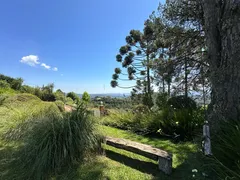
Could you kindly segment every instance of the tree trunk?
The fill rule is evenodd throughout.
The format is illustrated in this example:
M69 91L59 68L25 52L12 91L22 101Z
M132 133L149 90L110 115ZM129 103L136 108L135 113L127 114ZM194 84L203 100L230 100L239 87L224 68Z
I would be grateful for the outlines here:
M150 67L149 66L150 62L149 55L147 55L147 93L150 94L151 94L151 88L150 75Z
M239 109L240 87L240 0L202 0L203 5L204 17L204 31L205 31L207 47L209 68L210 72L210 80L212 88L211 106L211 111L208 116L210 123L214 128L212 129L217 130L218 126L218 121L227 121L239 119Z

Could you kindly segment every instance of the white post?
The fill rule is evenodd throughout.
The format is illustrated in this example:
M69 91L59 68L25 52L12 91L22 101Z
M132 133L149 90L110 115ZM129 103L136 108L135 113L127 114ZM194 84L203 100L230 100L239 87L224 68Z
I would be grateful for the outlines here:
M204 153L206 155L212 155L211 148L210 132L210 130L209 126L208 121L206 121L203 127L203 139L204 137L203 141L203 145Z

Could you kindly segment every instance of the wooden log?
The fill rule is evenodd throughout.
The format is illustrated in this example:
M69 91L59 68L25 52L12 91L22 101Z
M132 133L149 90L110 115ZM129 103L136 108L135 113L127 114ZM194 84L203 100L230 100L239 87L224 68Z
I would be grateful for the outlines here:
M160 149L152 147L152 146L139 143L123 139L116 138L106 137L105 142L106 140L106 144L114 147L132 152L146 157L154 160L158 161L159 167L160 170L167 174L171 174L172 170L172 154L169 153Z

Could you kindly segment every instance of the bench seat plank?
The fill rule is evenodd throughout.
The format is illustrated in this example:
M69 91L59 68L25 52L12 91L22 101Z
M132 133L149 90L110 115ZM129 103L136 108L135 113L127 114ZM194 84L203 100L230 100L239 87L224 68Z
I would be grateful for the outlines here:
M105 137L105 143L108 145L121 149L136 153L137 154L147 157L153 160L155 160L159 162L159 169L163 171L167 174L170 174L172 170L172 154L160 149L152 147L152 146L139 143L131 141L124 139L108 137Z

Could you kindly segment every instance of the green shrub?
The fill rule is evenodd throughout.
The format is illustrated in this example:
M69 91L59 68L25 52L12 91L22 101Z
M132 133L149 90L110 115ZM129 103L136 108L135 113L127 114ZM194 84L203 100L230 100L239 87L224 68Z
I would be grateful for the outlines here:
M82 100L87 103L90 102L91 97L90 96L86 91L85 91L82 96Z
M9 83L10 87L15 90L20 90L21 87L23 82L23 79L19 78L14 78L7 76L6 76L2 74L0 74L0 80L7 81L5 82Z
M34 87L29 86L27 85L23 85L20 90L20 92L25 93L27 93L34 94L35 90Z
M41 99L44 101L52 101L52 102L56 100L56 98L54 94L53 93L46 90L43 90L42 93Z
M80 102L80 98L77 94L73 92L68 92L70 93L67 93L66 97L68 97L72 99L75 103Z
M160 110L164 109L166 107L168 98L168 94L166 93L159 93L156 98L156 99L155 103Z
M220 129L217 134L217 135L213 136L212 147L212 151L214 156L214 160L215 166L213 166L215 170L218 174L220 179L231 179L236 180L240 179L240 121L231 121L227 122L224 122L220 124Z
M33 119L17 127L15 132L23 132L22 139L22 145L18 151L14 154L15 160L11 164L11 171L4 179L27 180L37 180L48 179L59 171L60 171L63 166L70 165L77 161L81 163L83 160L86 154L92 151L96 148L96 139L95 124L84 107L80 106L72 113L66 113L63 117L55 116L46 117L38 119Z
M64 92L62 92L59 88L54 94L56 98L56 100L61 100L59 101L65 102L65 96Z
M149 113L150 112L150 108L149 110L148 106L140 104L141 105L138 105L133 108L133 112L136 113Z
M204 120L204 112L200 109L195 110L193 111L190 109L178 109L170 107L163 109L161 116L162 115L160 123L160 132L167 135L177 138L180 140L192 140L195 134L196 130L202 127Z
M109 126L115 127L121 129L127 130L140 134L146 134L150 133L155 132L159 129L159 119L155 118L155 114L151 113L135 113L123 111L118 111L114 113L110 113L110 115L102 118L101 121L102 124Z
M197 107L196 102L189 97L181 96L174 96L176 97L172 97L167 101L167 105L170 107L178 109L184 109L195 110Z
M64 104L62 101L58 100L56 101L55 102L55 103L61 112L64 112L65 111Z
M4 80L0 80L0 87L5 89L9 89L10 88L10 84L6 81Z
M71 105L75 104L74 103L74 101L69 97L67 97L66 100L66 104Z

